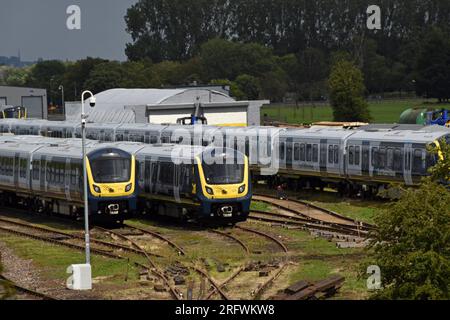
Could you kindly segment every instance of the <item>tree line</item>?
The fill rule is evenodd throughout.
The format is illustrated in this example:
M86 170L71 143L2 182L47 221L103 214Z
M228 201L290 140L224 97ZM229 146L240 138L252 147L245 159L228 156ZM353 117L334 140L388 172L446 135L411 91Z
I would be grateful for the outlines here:
M129 9L125 18L132 41L125 49L128 56L128 62L107 61L99 58L87 58L76 62L42 61L31 67L19 68L0 67L0 84L42 87L48 90L49 102L59 103L61 94L57 87L63 83L67 100L78 100L82 89L90 89L95 93L112 88L155 88L197 84L228 84L231 88L231 94L237 99L269 99L274 102L282 101L287 96L296 101L312 101L336 98L331 87L337 81L331 81L333 70L346 70L335 65L345 59L362 74L351 78L362 83L355 83L357 99L390 92L415 91L420 96L448 101L450 94L450 2L437 0L419 1L382 0L377 3L381 9L382 30L368 30L366 25L368 1L360 0L251 0L247 1L229 0L140 0ZM361 101L352 101L353 105L360 105ZM346 113L354 114L349 108Z

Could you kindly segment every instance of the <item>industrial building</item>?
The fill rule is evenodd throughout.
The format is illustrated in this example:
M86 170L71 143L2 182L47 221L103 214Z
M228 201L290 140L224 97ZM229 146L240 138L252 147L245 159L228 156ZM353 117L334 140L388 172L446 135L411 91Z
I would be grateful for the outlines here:
M96 94L96 108L90 109L86 103L86 110L89 115L88 121L93 122L174 124L178 119L190 117L197 110L200 115L206 118L209 125L228 126L255 126L260 125L260 107L271 102L266 100L258 101L237 101L231 97L223 90L217 90L212 87L189 87L176 89L112 89ZM81 107L76 103L66 103L66 119L71 120L79 119Z
M30 88L22 87L0 86L0 106L10 105L11 106L22 106L26 108L28 112L28 118L43 119L47 119L48 112L47 109L47 91L43 89Z

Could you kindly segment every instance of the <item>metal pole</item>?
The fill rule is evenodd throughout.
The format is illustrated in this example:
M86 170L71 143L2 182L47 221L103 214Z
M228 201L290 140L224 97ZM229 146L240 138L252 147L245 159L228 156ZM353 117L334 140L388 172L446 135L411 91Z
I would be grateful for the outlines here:
M85 145L86 135L86 118L84 106L84 96L86 93L91 94L91 98L93 96L91 92L86 91L82 93L82 112L81 116L82 134L82 146L83 168L84 190L84 209L85 231L86 257L86 264L90 264L90 244L89 223L88 194L87 171L86 147Z
M65 121L65 103L64 90L64 86L62 85L60 85L59 89L61 90L62 96L62 110L64 118Z

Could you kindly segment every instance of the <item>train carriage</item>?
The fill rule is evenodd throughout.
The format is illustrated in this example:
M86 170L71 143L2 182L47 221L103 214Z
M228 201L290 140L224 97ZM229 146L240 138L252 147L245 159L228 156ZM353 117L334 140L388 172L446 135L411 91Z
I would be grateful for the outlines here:
M450 136L445 131L431 127L426 127L419 130L400 130L396 131L382 130L361 130L354 133L346 142L346 156L347 178L352 181L359 181L365 184L377 185L381 183L404 183L407 185L414 185L420 183L421 179L427 175L428 168L434 166L438 160L436 156L428 152L428 147L432 145L439 146L440 140L443 138L448 140Z
M427 158L424 146L435 141L429 140L438 137L444 137L450 133L449 128L438 126L419 127L415 125L371 125L352 130L337 128L314 127L307 129L291 129L264 127L231 128L227 127L138 124L87 124L87 137L108 141L112 135L113 141L137 141L149 144L160 143L188 144L202 146L211 145L236 149L248 156L254 180L261 179L268 180L270 184L288 180L293 186L322 187L328 185L342 189L363 189L370 186L374 191L390 182L403 182L409 185L416 185L434 162ZM0 121L0 130L11 132L12 127L29 127L41 122L5 119ZM62 132L62 128L67 127L68 131L80 132L80 124L70 123L51 123L53 132ZM406 139L407 135L417 137L419 141L412 141L409 146L400 146L397 138ZM418 166L419 152L415 150L421 150L424 160L421 171L413 168L415 159ZM366 137L364 141L350 140L360 135ZM385 144L378 151L371 146L377 144ZM378 158L388 161L388 166L377 162ZM29 132L34 130L15 131L19 134ZM184 135L191 138L186 139L179 137ZM401 159L406 163L402 164L397 160ZM430 132L434 133L435 137L430 137ZM401 149L408 148L412 152Z
M57 213L74 216L81 215L84 204L83 195L81 147L81 140L20 136L22 137L0 137L0 161L1 165L0 180L1 199L3 203L12 205L19 204L38 212ZM87 144L87 154L90 213L96 217L100 216L110 220L121 221L135 210L137 205L137 195L134 153L143 146L124 146L104 145L90 140ZM100 167L99 161L104 161Z
M136 156L140 173L139 177L140 195L143 207L150 212L156 212L161 215L168 215L187 219L214 220L220 220L232 222L245 221L249 213L251 198L251 182L249 176L248 160L246 156L232 149L195 147L179 145L157 145L147 147L139 151Z

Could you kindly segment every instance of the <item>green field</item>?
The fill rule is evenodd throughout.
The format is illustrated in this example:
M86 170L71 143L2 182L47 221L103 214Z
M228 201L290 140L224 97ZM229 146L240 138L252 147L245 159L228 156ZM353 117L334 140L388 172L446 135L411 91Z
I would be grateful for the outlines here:
M266 113L271 120L272 120L294 124L309 124L322 121L333 121L333 115L331 107L328 105L301 105L297 107L294 105L271 105L262 108L261 113L262 118ZM388 100L372 102L369 102L369 107L372 118L372 123L398 123L401 113L410 108L421 106L430 101L422 99L405 99L403 100Z

